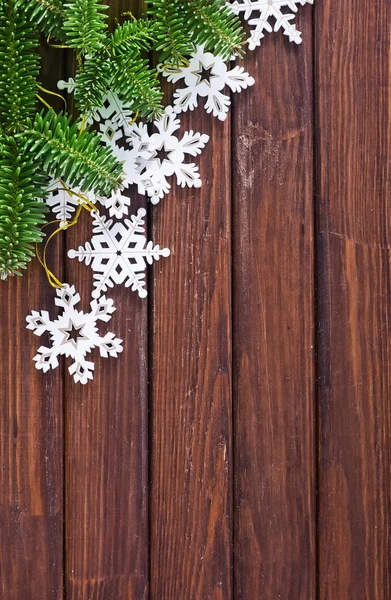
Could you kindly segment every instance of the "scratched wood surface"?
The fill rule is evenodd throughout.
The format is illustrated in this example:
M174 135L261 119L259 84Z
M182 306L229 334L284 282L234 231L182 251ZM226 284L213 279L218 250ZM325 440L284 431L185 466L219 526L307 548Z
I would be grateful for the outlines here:
M296 48L283 43L277 36L266 39L263 50L246 57L246 67L258 77L255 90L234 99L233 122L233 241L233 298L234 310L233 333L234 370L235 492L235 595L240 598L296 598L315 599L316 587L314 396L314 303L313 158L311 16L309 10L301 12L298 24L306 41L302 47ZM270 64L279 65L278 71L269 68Z
M385 600L391 597L390 574L390 338L390 307L391 173L390 169L391 129L390 27L391 6L389 2L352 0L339 4L326 0L317 6L315 14L317 93L317 184L318 196L317 267L319 287L318 295L319 417L319 579L321 599L352 598L359 600Z
M174 189L158 206L148 208L148 237L173 253L149 270L147 301L120 287L109 291L117 308L109 327L124 339L124 351L118 360L96 358L95 380L87 387L75 386L64 367L44 376L31 363L40 340L24 328L27 312L52 307L54 295L36 261L23 277L0 285L2 359L0 366L0 599L10 600L391 600L390 563L390 251L390 38L391 4L382 0L315 0L315 6L300 7L296 21L303 34L302 46L291 45L281 32L263 39L262 48L246 56L243 65L256 78L256 86L236 96L225 124L198 110L183 117L182 132L189 128L211 136L199 162L203 185L202 190ZM86 310L92 283L90 270L81 262L59 259L61 252L89 240L92 225L86 213L78 226L52 244L49 261L56 273L79 289ZM43 85L54 90L57 79L73 75L73 60L66 50L49 50L43 43ZM144 5L138 0L109 0L111 22L125 11L140 12ZM132 212L147 204L142 197L132 192ZM173 91L166 85L166 101Z

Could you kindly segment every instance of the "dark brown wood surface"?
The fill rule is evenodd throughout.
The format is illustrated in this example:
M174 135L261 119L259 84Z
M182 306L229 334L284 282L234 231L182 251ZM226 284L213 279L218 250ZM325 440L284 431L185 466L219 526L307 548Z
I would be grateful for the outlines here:
M0 303L2 310L0 380L0 599L12 600L391 600L390 561L390 235L390 40L391 4L382 0L315 0L315 6L300 6L296 21L303 34L302 46L291 45L282 32L266 36L260 49L248 53L242 64L256 78L256 86L235 96L225 124L199 110L182 116L182 132L189 128L211 136L202 156L197 158L203 182L201 190L174 188L158 206L148 208L148 237L173 253L149 269L147 301L119 286L109 292L117 308L109 328L124 339L124 351L118 360L96 358L95 380L86 387L74 384L65 365L46 376L34 368L32 358L41 342L25 328L25 316L32 310L51 309L54 295L36 261L23 277L0 283ZM86 310L92 285L91 270L81 262L59 259L60 253L89 239L92 224L86 212L77 226L51 243L50 264L65 281L76 285ZM43 45L43 84L54 90L57 79L72 75L72 59L66 50L54 52ZM109 1L111 21L130 9L137 15L142 2ZM132 213L146 204L144 198L132 192Z
M124 350L119 359L102 359L95 352L96 366L100 373L88 387L76 386L67 377L65 414L66 428L66 485L65 490L66 556L65 587L66 597L73 600L136 598L143 599L148 597L148 347L148 330L147 325L148 303L122 286L117 286L106 294L113 299L116 310L109 324L109 331L118 332L123 341ZM66 263L66 278L68 282L78 282L81 298L89 298L92 288L92 272L84 263L74 260ZM90 238L92 233L91 219L85 212L79 226L68 231L67 248L77 248ZM136 15L142 3L121 1L110 4L110 20L119 19L123 11L131 9ZM135 211L147 203L143 197L132 192L131 209ZM73 73L73 64L70 64L69 76ZM88 311L88 301L83 308Z
M28 268L23 278L14 276L6 283L0 281L0 305L2 313L0 332L1 351L0 372L0 597L9 600L60 600L63 596L63 502L64 488L63 455L64 440L63 401L64 378L61 368L47 375L35 369L32 359L40 346L49 344L49 336L40 338L26 330L26 316L33 310L39 311L53 304L53 291L48 284L43 270L36 259ZM44 87L49 88L54 80L63 77L63 60L42 47L43 66L41 80ZM62 239L55 239L48 253L48 262L55 272L62 276Z
M315 70L317 78L317 192L318 234L317 238L319 394L319 577L320 599L353 598L360 600L385 600L391 597L390 574L390 347L390 215L391 84L390 73L390 30L391 6L390 2L352 1L337 4L327 0L317 6L315 13Z
M153 281L153 309L151 317L151 492L151 598L209 598L228 600L232 598L232 470L231 325L231 195L230 120L223 124L204 113L197 117L195 127L193 113L182 118L182 132L192 128L209 135L210 139L199 162L203 185L202 190L190 189L185 192L176 188L152 211L153 239L167 243L167 234L172 251L171 260L155 265Z
M261 51L251 53L245 60L246 68L259 77L253 90L234 99L233 156L233 289L234 319L233 323L235 467L235 592L237 598L298 599L314 600L316 591L314 388L314 298L313 159L311 14L307 7L300 15L297 27L303 31L305 42L299 49L282 43L278 36L266 38Z

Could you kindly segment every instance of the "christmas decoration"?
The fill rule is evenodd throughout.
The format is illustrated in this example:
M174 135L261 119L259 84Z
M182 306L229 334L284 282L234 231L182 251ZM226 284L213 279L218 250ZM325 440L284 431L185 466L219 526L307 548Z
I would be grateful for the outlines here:
M138 183L138 190L140 194L147 194L153 204L157 204L171 188L167 178L175 175L178 185L199 188L202 184L197 166L193 163L185 163L186 156L198 156L209 140L209 136L191 131L185 132L181 138L173 135L180 127L180 121L177 117L173 107L169 106L161 119L157 120L154 124L158 132L151 135L146 124L136 123L127 128L127 141L132 145L135 155L137 176L135 176L133 183Z
M101 295L118 284L130 288L142 298L147 296L145 276L147 266L171 253L146 239L144 219L145 208L127 218L131 204L128 192L132 186L156 204L170 192L172 181L183 187L200 188L201 180L198 165L191 160L201 154L210 137L201 132L181 131L180 113L196 110L200 103L207 113L222 121L226 119L231 102L229 93L238 93L255 84L254 79L238 64L226 64L242 56L245 40L239 17L243 16L253 28L248 42L251 50L260 45L265 33L282 29L291 42L301 43L301 34L292 22L300 6L314 0L188 0L176 3L171 0L149 0L144 16L136 20L130 12L118 15L114 29L109 31L106 5L100 0L51 1L33 0L0 0L0 278L5 279L25 268L35 252L57 294L55 302L62 310L58 318L51 320L47 311L33 312L27 318L27 327L37 335L49 334L50 347L41 346L34 358L37 368L45 372L58 366L60 355L73 359L69 371L75 381L85 384L93 377L94 363L86 358L95 347L103 357L117 357L122 350L122 341L110 333L99 336L97 321L109 321L114 310L113 301ZM67 255L91 267L95 278L90 312L85 314L75 308L80 299L73 286L62 284L46 264L46 249L53 236L76 225L82 212L89 211L93 217L92 239ZM75 71L71 79L58 81L59 93L44 89L38 82L40 65L37 50L40 31L53 49L65 48L76 53ZM78 115L75 120L63 112L57 114L49 103L51 96L59 96L67 107L67 94L73 94ZM173 106L164 107L159 74L175 85ZM47 224L56 227L48 237L41 256L35 245L43 239ZM57 219L46 224L48 208ZM150 51L158 52L158 61L149 61ZM37 102L45 107L38 111Z
M163 110L160 83L146 57L149 51L158 50L162 61L170 60L178 64L194 51L195 44L201 44L227 58L234 53L242 53L243 36L240 21L230 13L223 0L192 0L176 5L169 0L151 0L148 4L148 13L138 20L129 15L128 20L117 24L113 32L108 30L107 7L99 0L52 1L32 0L0 0L0 278L4 279L13 274L20 274L34 254L34 245L43 238L41 227L46 221L48 186L51 177L62 178L69 189L78 187L81 192L108 198L107 205L111 213L119 217L125 215L129 205L124 194L120 193L123 178L122 165L114 156L110 145L101 144L98 133L86 129L99 113L102 119L116 126L119 122L104 115L104 109L111 109L110 91L116 94L120 106L131 107L132 112L147 120L159 117ZM40 30L51 40L55 40L54 47L62 46L74 51L77 57L76 72L66 88L73 91L80 118L74 122L65 114L56 114L42 95L54 93L39 86L39 57L37 50ZM37 100L46 108L37 113Z
M37 368L45 373L50 369L56 369L59 365L59 356L69 357L74 361L69 368L69 372L73 377L75 382L85 384L93 377L94 363L86 360L86 356L91 352L93 348L98 348L102 357L117 357L122 351L122 340L118 339L110 332L101 337L98 332L97 321L108 322L115 310L112 300L103 297L90 303L91 310L88 314L74 308L81 299L73 286L67 286L57 291L56 305L63 309L59 317L55 320L51 320L47 311L32 311L31 315L27 317L27 328L31 330L38 336L49 333L51 343L50 347L41 346L34 358Z
M235 15L243 14L245 20L248 20L250 26L255 26L248 41L249 49L253 50L261 44L261 41L265 36L264 32L278 31L282 28L285 35L289 37L289 41L298 44L302 43L301 33L291 21L295 18L295 14L298 10L297 5L303 5L307 3L313 4L313 0L236 0L228 5ZM293 12L289 14L283 9L287 8Z
M122 222L108 220L97 212L93 214L94 219L93 223L94 227L91 242L87 242L85 246L67 253L70 258L77 258L90 266L94 272L94 289L92 296L97 298L110 287L116 284L122 284L136 291L142 299L148 295L145 289L145 271L147 264L152 264L154 260L159 260L161 256L167 258L170 254L169 249L161 249L158 245L154 246L152 242L148 242L144 234L144 218L146 214L145 209L139 209L136 215L132 215L130 220L126 219Z
M83 202L80 188L76 188L72 190L65 189L60 179L51 179L48 189L49 194L46 199L46 203L59 221L60 227L64 227L72 218L80 203ZM85 196L90 202L95 203L96 199L94 194L91 192Z
M221 121L225 121L231 102L229 97L221 92L227 85L234 93L253 85L256 81L241 67L237 66L230 70L220 56L215 56L209 52L205 52L204 48L200 45L192 55L188 65L162 65L160 69L162 74L171 82L175 83L184 79L185 88L177 89L174 94L174 108L177 113L193 110L198 106L198 97L206 98L205 109L207 113L211 113Z

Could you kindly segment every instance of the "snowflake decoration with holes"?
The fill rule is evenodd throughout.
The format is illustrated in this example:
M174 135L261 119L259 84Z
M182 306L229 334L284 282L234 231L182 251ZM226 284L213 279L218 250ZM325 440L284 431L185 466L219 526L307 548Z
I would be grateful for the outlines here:
M39 337L46 332L50 334L51 347L40 346L34 360L37 368L45 373L50 369L54 369L59 366L59 356L70 357L74 361L69 368L69 372L73 377L76 383L86 384L89 380L93 379L94 363L85 359L87 355L95 348L99 348L101 357L117 357L122 351L122 340L118 339L111 332L102 337L98 334L97 321L108 322L111 318L112 313L116 310L111 299L107 299L103 296L98 300L93 300L90 304L91 310L88 314L74 308L80 300L80 295L75 293L75 288L67 285L63 288L56 290L58 298L55 299L55 304L64 310L56 320L51 320L47 311L38 312L34 310L26 319L28 324L27 328L33 331Z
M52 179L49 186L48 195L45 201L60 222L60 227L65 226L72 218L78 206L83 202L81 198L74 194L79 194L85 197L90 202L94 204L96 203L96 198L93 192L81 193L80 188L74 188L73 193L64 189L61 183L58 179Z
M117 95L109 89L102 100L102 106L95 108L93 112L86 117L86 121L91 125L95 122L110 121L115 132L120 128L124 129L132 120L133 116L133 112L130 107L123 103ZM56 86L62 91L66 90L69 94L74 92L76 85L76 81L71 77L68 81L60 80Z
M185 112L189 110L193 111L198 105L198 97L206 98L205 109L207 113L211 113L221 121L225 121L231 102L229 97L221 92L227 85L234 93L253 85L255 81L242 67L236 66L230 71L222 58L204 50L201 45L192 56L188 66L176 66L164 65L158 70L171 82L176 83L183 79L186 87L176 90L174 94L174 108L177 113Z
M273 32L273 27L269 20L275 18L274 31L277 32L282 28L284 31L284 35L289 36L289 41L298 44L302 43L301 32L296 29L296 25L291 22L294 19L298 9L297 5L313 4L314 0L235 0L233 3L227 2L228 5L236 15L243 13L244 19L247 20L250 26L255 26L248 41L250 51L261 45L261 41L265 36L264 31ZM286 7L293 12L288 14L280 10ZM255 12L258 16L251 18Z
M98 201L109 210L110 216L120 219L129 212L130 200L124 192L137 176L135 158L134 154L125 148L124 130L132 121L133 111L126 106L114 92L108 91L103 99L102 106L95 109L87 119L88 124L98 123L102 142L106 145L111 147L116 157L124 166L124 178L122 182L122 188L113 192L109 198L97 196L94 201ZM58 205L57 211L66 214L74 213L74 207L77 203L77 198L71 197L66 192L59 197L57 193L55 198L49 197L48 205L55 205L56 200ZM59 90L67 90L69 94L74 91L76 84L71 77L68 81L59 80L58 85Z
M110 216L120 219L125 215L128 215L128 209L131 203L130 198L125 195L124 190L134 183L136 177L138 177L135 151L125 147L124 133L122 128L116 128L116 123L109 119L107 119L99 124L99 130L102 141L105 145L110 146L115 156L123 165L123 171L122 188L112 192L110 198L99 198L100 201L109 211Z
M167 179L175 174L178 185L198 188L202 185L198 167L193 163L185 163L186 156L199 156L209 139L208 135L186 131L181 138L173 134L180 128L180 121L177 117L173 107L168 106L162 117L154 123L159 133L149 134L147 126L142 123L134 124L127 128L128 141L132 147L137 167L137 176L132 183L137 183L139 193L148 195L153 204L157 204L171 188Z
M76 257L90 266L94 272L94 290L91 296L98 298L109 287L113 288L115 284L122 284L136 291L142 299L148 295L145 289L145 272L147 264L152 264L154 260L158 260L162 257L167 257L171 254L169 249L161 249L158 245L154 246L152 242L147 242L144 232L144 217L146 213L145 209L139 209L136 215L131 215L131 220L125 219L123 222L108 220L97 212L93 214L94 219L93 223L94 227L91 242L87 242L85 247L80 246L78 250L70 250L67 255L72 259Z

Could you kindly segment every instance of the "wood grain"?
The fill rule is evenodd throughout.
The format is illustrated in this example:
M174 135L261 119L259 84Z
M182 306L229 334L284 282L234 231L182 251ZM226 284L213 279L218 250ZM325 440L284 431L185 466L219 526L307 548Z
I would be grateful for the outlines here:
M33 358L42 344L47 345L49 338L36 336L26 329L26 316L33 310L52 310L55 292L48 284L43 270L36 260L28 268L23 277L14 277L0 284L0 305L2 312L0 339L2 353L0 366L0 597L9 600L60 600L63 596L63 392L61 368L47 374L35 369ZM44 87L51 88L57 80L63 76L63 57L61 52L54 60L45 44L41 50L43 63L41 80ZM49 264L61 278L62 272L62 251L61 240L53 241L48 253Z
M286 600L316 599L314 375L313 192L311 11L302 9L297 27L303 31L304 44L298 50L278 35L266 37L259 52L249 53L245 60L246 68L258 81L250 94L235 98L233 125L233 273L234 422L235 444L234 454L235 474L235 597L239 599Z
M319 207L318 214L319 348L319 427L320 449L319 476L319 597L323 600L339 599L382 600L391 598L390 575L390 383L389 314L391 294L390 285L390 112L391 105L390 82L390 3L349 0L337 5L327 0L316 7L316 70L317 74L318 172Z
M232 520L231 497L232 480L231 345L231 259L230 122L221 123L200 110L182 117L182 132L191 129L210 135L210 140L200 158L196 159L203 181L202 189L179 189L174 182L170 195L151 211L153 237L156 242L171 248L172 252L170 259L156 265L153 274L153 308L151 316L151 493L151 600L166 600L185 598L189 600L212 599L230 600L232 596Z
M128 289L118 286L106 294L112 298L117 309L109 323L101 326L124 340L124 350L119 359L101 359L96 353L96 379L86 387L76 386L67 378L66 391L66 535L67 540L66 595L70 600L141 600L148 597L148 365L147 302ZM75 260L67 262L67 280L74 284L84 299L84 309L88 309L92 287L91 269ZM90 238L92 231L91 220L86 212L79 225L67 235L67 248L76 248ZM110 2L110 14L111 20L130 8L137 12L137 3ZM135 212L145 201L133 193L131 210Z
M121 287L109 291L118 309L105 329L124 339L124 352L118 360L95 356L95 380L86 387L73 384L65 359L60 368L45 375L35 369L32 360L40 340L24 328L29 310L51 309L55 295L36 261L24 276L0 284L1 327L0 406L0 598L6 600L288 600L391 600L390 562L390 380L391 270L390 266L391 4L382 0L324 0L300 9L295 21L304 34L302 47L291 45L281 32L264 38L261 49L247 54L243 66L258 80L255 87L234 97L229 119L223 124L199 110L183 117L182 131L192 129L212 136L198 161L203 181L202 190L174 189L158 206L149 208L149 238L172 251L172 256L155 264L150 272L148 301ZM75 248L91 237L91 222L86 212L77 227L51 243L49 261L55 273L79 289L84 311L89 308L93 274L86 265L60 259L65 248ZM64 73L64 53L43 46L43 86L53 90L57 80L73 73L69 58ZM143 6L137 0L110 1L110 22L130 8L136 15ZM145 198L133 194L131 211L146 205ZM315 25L312 46L312 13Z

